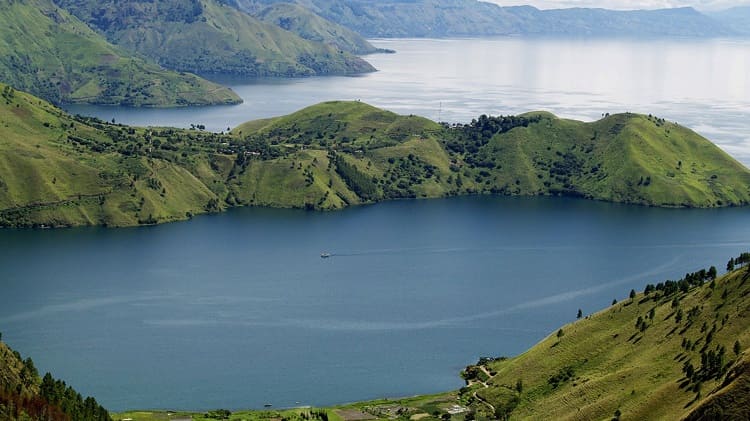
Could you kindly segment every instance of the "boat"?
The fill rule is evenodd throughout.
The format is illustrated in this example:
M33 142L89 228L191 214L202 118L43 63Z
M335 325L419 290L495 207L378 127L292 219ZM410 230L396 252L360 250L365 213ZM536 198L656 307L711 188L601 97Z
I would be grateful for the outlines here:
M324 253L321 253L320 257L325 259L326 258L332 257L331 256L331 254L326 252L322 252Z

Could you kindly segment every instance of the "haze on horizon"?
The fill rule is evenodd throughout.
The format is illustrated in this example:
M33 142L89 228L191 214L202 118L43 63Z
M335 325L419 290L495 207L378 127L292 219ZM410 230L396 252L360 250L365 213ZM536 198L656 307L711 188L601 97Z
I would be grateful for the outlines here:
M554 9L580 7L593 8L601 8L621 10L652 9L662 9L667 8L690 7L703 11L714 11L727 9L739 6L750 6L750 0L482 0L505 6L530 5L542 9Z

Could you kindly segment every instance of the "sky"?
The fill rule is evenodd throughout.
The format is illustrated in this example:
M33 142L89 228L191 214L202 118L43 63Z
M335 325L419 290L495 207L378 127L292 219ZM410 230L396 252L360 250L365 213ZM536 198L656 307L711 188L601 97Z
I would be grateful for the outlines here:
M740 6L750 6L750 0L484 0L505 6L516 5L531 5L541 9L579 7L594 7L612 9L630 10L635 9L652 9L690 6L699 10L710 11L726 9L731 7Z

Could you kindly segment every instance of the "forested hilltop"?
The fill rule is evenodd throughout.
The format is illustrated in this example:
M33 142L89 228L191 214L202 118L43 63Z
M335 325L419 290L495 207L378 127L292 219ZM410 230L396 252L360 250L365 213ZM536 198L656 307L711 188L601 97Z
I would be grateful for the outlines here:
M166 68L203 74L225 74L252 77L280 76L285 77L340 74L353 74L374 71L373 67L364 60L342 50L338 46L303 38L276 25L267 23L215 0L54 0L57 4L100 32L112 43L130 52L150 58Z
M227 133L211 133L200 129L150 128L131 127L90 118L72 116L46 102L6 85L0 85L0 226L69 226L90 225L127 226L183 220L199 213L217 212L232 206L270 206L328 210L398 198L424 198L477 194L524 195L564 195L616 202L669 207L714 207L750 204L750 171L703 137L690 130L657 117L634 114L616 114L591 123L560 119L542 112L500 117L482 116L468 124L443 125L417 116L402 116L358 102L333 102L318 104L284 117L246 123Z
M84 103L133 106L179 106L241 103L241 99L231 90L194 75L167 70L114 46L75 17L54 5L51 0L0 0L0 72L0 81L28 91L55 103Z

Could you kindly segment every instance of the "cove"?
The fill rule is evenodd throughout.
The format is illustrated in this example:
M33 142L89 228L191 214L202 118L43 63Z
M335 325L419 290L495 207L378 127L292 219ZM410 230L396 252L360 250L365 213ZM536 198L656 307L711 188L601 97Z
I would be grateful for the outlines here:
M563 323L573 320L579 307L587 314L607 307L613 299L624 300L630 290L715 264L722 274L726 259L750 248L750 216L746 208L714 209L659 209L562 198L515 198L486 196L428 200L396 201L326 213L264 208L243 208L173 224L125 229L0 230L0 279L4 285L0 303L0 330L5 341L26 356L32 356L41 373L50 370L84 394L91 394L112 411L134 408L204 409L333 404L367 399L439 392L462 387L459 371L482 356L514 355L528 348Z

